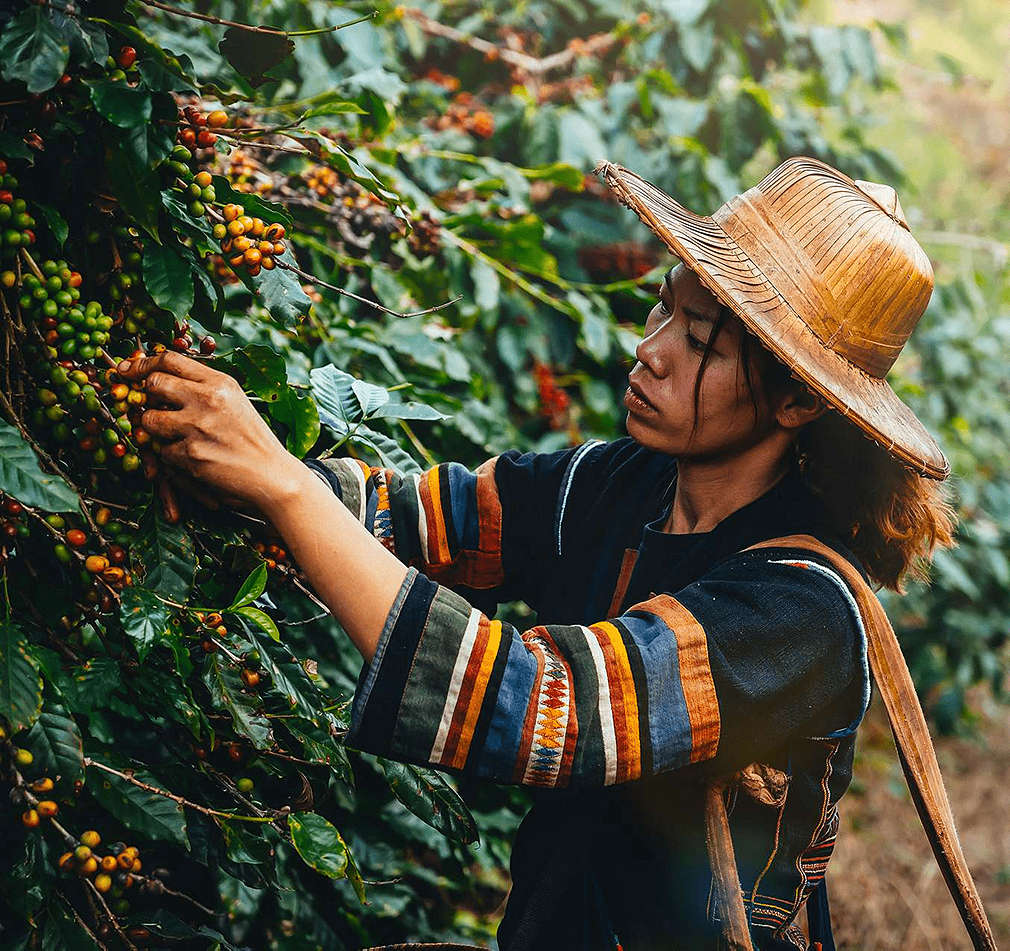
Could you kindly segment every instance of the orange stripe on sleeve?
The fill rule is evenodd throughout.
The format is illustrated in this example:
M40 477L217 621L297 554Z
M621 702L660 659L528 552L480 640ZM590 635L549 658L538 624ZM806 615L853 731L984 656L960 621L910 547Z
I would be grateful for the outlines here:
M429 544L430 548L432 530L434 529L437 541L437 560L439 564L447 564L450 560L447 533L440 497L439 468L435 466L427 472L426 479L431 501L431 516L428 520Z
M491 620L480 666L477 672L465 717L459 737L458 744L451 763L452 767L463 768L467 760L469 749L484 701L487 685L490 678L502 637L502 623L497 620Z
M617 628L611 622L602 622L592 626L592 630L602 632L608 643L601 643L608 660L608 668L614 666L623 699L622 710L613 704L615 721L619 713L623 714L624 726L617 729L618 739L623 740L618 747L618 782L639 778L641 774L641 757L639 713L633 675L624 642ZM612 679L611 684L613 690L614 684Z
M673 631L677 642L679 674L691 727L692 749L689 762L693 763L712 758L717 752L720 734L720 714L708 656L706 635L703 627L686 607L670 595L659 595L647 601L634 605L629 611L641 610L655 614Z

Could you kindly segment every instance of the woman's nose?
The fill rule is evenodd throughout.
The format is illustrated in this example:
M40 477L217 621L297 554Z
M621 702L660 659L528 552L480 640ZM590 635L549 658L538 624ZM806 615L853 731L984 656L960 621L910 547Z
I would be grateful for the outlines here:
M635 353L637 360L648 368L653 375L660 378L666 375L668 371L668 335L663 332L669 321L664 321L652 327L652 328L637 345Z

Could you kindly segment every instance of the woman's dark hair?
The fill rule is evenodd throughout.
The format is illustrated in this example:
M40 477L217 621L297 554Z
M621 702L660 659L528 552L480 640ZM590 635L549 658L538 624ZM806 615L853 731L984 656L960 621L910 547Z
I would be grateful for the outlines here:
M795 464L811 491L822 502L830 527L860 560L874 583L902 592L905 577L925 580L933 550L952 546L956 518L944 483L922 477L898 461L837 412L830 410L801 429L794 444ZM774 399L791 389L801 393L808 388L749 331L741 335L741 364L756 416L762 400ZM699 417L701 382L716 339L729 320L739 320L730 308L722 305L700 362L694 389L695 426Z

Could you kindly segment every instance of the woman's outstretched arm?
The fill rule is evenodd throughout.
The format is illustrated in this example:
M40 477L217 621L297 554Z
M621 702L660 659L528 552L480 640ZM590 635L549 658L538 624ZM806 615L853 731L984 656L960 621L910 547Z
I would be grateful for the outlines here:
M275 488L260 506L262 513L284 539L286 546L316 592L337 619L367 662L371 661L386 620L408 571L407 566L377 540L326 485L307 467L291 457L296 464L286 466L287 477L278 481Z
M233 379L168 352L123 370L126 377L147 377L149 393L176 409L145 411L144 426L165 443L163 458L211 486L254 504L273 522L306 575L367 660L353 706L348 744L381 755L509 783L548 787L609 785L698 762L737 769L794 735L834 738L855 728L869 698L863 634L844 583L832 578L832 571L790 551L750 552L728 560L685 589L643 601L620 616L586 625L543 625L524 631L485 615L462 596L398 561L340 502L325 483L282 447Z

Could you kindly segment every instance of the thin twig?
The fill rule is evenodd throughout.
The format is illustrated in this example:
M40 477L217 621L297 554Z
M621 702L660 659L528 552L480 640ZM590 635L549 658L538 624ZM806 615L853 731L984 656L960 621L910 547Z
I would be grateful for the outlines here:
M123 772L100 762L94 760L86 756L84 762L86 767L93 767L114 775L144 790L164 797L209 816L242 821L258 821L257 817L239 815L213 809L200 805L175 794L139 780L129 773Z
M162 879L136 874L133 876L145 884L148 889L156 894L163 893L178 898L187 902L209 917L213 917L217 912L205 906L192 897L182 892L175 890L164 884Z
M137 947L129 938L123 930L119 921L109 907L103 895L96 887L91 879L84 879L84 883L86 892L93 901L96 900L101 906L107 919L117 934L120 939L126 946L133 951L138 951Z
M217 129L215 133L235 142L239 143L243 146L250 146L273 151L277 151L300 155L305 155L316 157L310 150L303 148L297 148L271 143L261 142L254 139L247 139L229 134L223 130Z
M308 766L314 766L325 765L318 762L309 761L289 754L278 751L270 750L262 750L261 753L267 755L280 759Z
M332 33L344 28L372 19L378 15L377 10L356 19L331 27L326 27L297 31L288 31L270 27L253 25L229 20L210 15L182 9L163 3L158 0L140 0L144 5L161 10L170 14L203 21L218 25L232 27L254 33L291 37L298 37L318 35Z
M541 59L519 51L501 47L486 40L468 34L432 19L417 8L407 8L404 14L417 22L423 32L442 37L469 47L493 59L500 59L535 77L540 78L549 71L567 66L583 55L592 55L603 52L615 43L618 37L613 33L599 34L582 41L581 47L571 46Z
M276 263L278 267L291 271L309 282L326 288L395 317L406 318L421 316L441 310L456 303L462 299L462 295L432 307L419 311L407 313L398 312L385 306L323 281L293 265L278 260Z
M283 625L284 627L305 625L306 624L332 616L330 611L326 610L308 618L293 621L289 620L284 620Z
M70 912L77 923L90 938L94 942L96 946L104 951L108 951L107 946L99 939L85 922L77 910L69 900L61 894L60 897L63 903Z
M297 588L308 598L319 607L324 609L326 615L332 615L332 613L327 605L321 600L296 577L292 577L290 582Z

